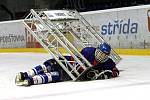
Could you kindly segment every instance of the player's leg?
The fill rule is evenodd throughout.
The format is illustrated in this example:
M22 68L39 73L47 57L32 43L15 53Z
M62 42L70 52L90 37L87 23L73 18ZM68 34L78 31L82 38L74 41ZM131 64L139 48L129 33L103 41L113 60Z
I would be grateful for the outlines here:
M15 83L19 83L23 81L25 80L23 79L27 79L29 77L33 77L33 76L45 73L54 71L58 71L61 70L60 66L59 65L56 61L55 59L50 59L46 61L42 64L44 65L40 65L33 67L35 68L30 69L26 72L21 72L17 73L15 80Z
M15 80L16 83L22 82L23 81L29 77L32 77L36 75L46 73L47 71L46 67L43 65L39 65L35 67L31 69L30 69L26 72L21 72L17 73Z
M46 68L48 72L57 71L59 71L57 70L62 68L60 66L55 59L50 59L46 61L42 64L46 67Z
M23 86L28 86L32 85L43 84L57 82L61 81L60 74L57 72L51 72L49 73L45 73L33 76L34 77L29 77L25 79L22 83Z

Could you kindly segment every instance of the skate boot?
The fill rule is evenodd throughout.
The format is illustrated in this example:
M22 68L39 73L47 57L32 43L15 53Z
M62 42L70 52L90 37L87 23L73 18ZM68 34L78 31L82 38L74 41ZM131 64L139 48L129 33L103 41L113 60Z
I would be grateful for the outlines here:
M18 86L30 86L32 83L33 82L29 79L31 78L29 78L22 80L20 77L20 80L18 76L20 75L16 76L15 84Z
M15 80L16 85L22 85L24 83L21 83L25 80L25 76L23 72L18 72L20 73L17 73Z
M24 80L16 83L17 86L30 86L31 85L31 81L27 79Z

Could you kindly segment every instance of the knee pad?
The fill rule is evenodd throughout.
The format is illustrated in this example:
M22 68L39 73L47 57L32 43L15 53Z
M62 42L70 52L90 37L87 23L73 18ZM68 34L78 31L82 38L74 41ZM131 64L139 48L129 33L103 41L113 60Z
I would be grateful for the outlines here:
M54 59L50 59L46 61L42 64L46 66L48 72L57 71L59 68L60 70L60 67L56 60Z
M39 74L43 74L46 70L47 69L43 66L39 65L35 67L34 68L29 70L28 72L30 76L34 76Z

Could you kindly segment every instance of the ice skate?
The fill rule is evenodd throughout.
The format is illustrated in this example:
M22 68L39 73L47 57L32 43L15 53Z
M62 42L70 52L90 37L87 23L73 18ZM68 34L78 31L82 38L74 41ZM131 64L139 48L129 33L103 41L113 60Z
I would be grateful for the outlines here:
M25 81L16 82L16 85L19 86L30 86L31 85L29 81L30 80L23 80Z
M24 80L19 76L22 74L19 74L16 76L15 83L17 86L30 86L31 85L31 81L28 79L24 79Z
M25 78L22 72L18 72L20 73L17 73L15 80L15 84L18 85L22 85L25 79Z

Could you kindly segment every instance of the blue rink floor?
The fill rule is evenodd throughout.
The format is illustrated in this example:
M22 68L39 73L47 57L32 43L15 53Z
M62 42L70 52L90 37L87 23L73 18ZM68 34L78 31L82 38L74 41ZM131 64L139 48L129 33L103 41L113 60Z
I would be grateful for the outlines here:
M126 56L120 55L124 59L117 65L120 71L121 69L120 77L112 79L104 80L100 80L84 82L69 82L53 83L40 85L36 85L28 87L24 87L16 86L15 83L15 74L21 71L26 71L30 68L34 67L35 65L42 64L46 59L50 58L48 54L38 53L0 53L0 100L73 100L83 100L81 99L88 100L94 99L99 100L150 100L150 56Z

